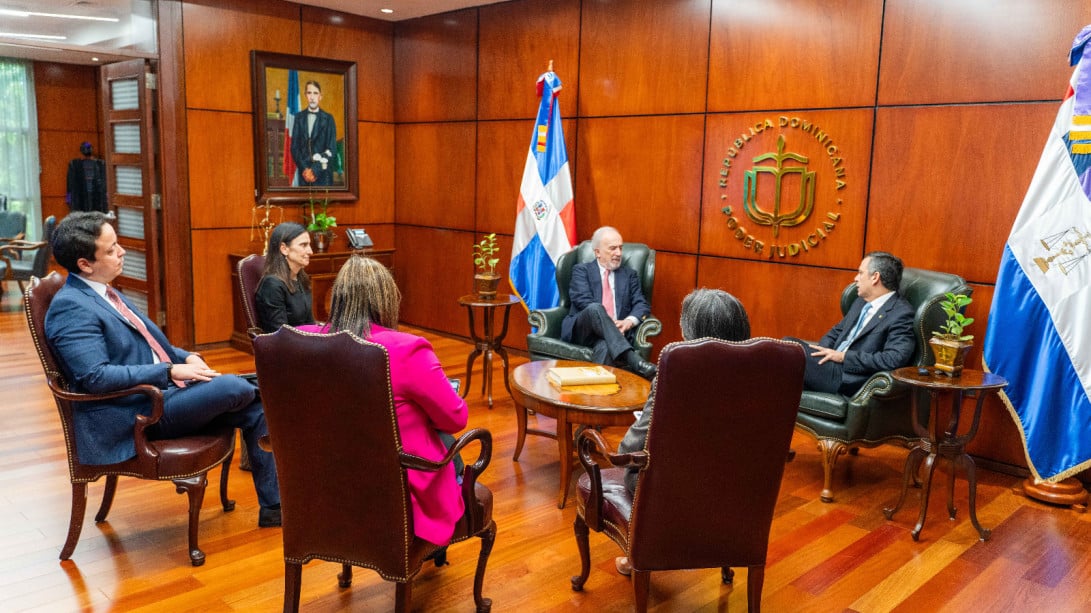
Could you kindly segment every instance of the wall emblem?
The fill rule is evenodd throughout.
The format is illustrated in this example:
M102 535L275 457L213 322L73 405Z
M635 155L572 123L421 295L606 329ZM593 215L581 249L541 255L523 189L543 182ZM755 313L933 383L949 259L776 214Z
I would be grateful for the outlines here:
M833 137L820 126L805 118L782 116L758 121L731 143L722 162L718 182L721 192L722 212L727 218L725 223L743 248L770 259L796 257L820 246L835 228L841 217L842 199L836 195L847 187L847 173L841 151ZM729 182L731 170L740 163L749 165L744 174L741 188ZM815 211L817 202L832 202L836 205L831 209ZM799 228L788 236L782 237L782 229Z

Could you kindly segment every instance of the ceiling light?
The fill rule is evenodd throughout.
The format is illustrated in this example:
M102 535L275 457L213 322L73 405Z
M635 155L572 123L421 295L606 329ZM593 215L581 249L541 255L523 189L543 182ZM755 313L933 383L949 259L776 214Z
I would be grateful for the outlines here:
M381 11L379 12L386 14L393 14L395 10L388 8L383 8L379 10Z
M0 37L25 39L46 40L67 40L66 36L49 35L39 34L30 34L18 33L0 32Z
M119 18L88 16L69 14L46 13L42 12L24 11L18 11L7 9L0 9L0 15L16 17L27 17L31 16L81 20L98 21L112 22L114 23L119 22Z

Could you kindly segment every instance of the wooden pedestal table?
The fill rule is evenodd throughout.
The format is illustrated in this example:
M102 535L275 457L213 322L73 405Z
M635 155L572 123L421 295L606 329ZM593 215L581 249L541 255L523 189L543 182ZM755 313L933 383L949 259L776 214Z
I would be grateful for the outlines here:
M634 421L633 412L643 408L650 390L650 382L631 372L609 366L602 366L615 374L617 381L617 392L601 394L603 386L575 386L557 387L547 380L547 372L554 367L592 367L600 365L575 361L542 360L529 362L516 367L510 375L510 391L515 404L518 432L513 461L518 461L527 433L557 439L560 462L560 483L558 495L558 509L565 506L575 456L573 424L588 426L630 426ZM556 432L551 432L527 428L527 410L556 419Z
M950 470L947 491L947 506L950 519L954 519L956 515L953 499L956 467L961 466L966 470L969 491L968 502L970 518L982 541L988 540L991 531L980 525L976 513L976 476L974 460L964 450L976 434L979 425L984 398L991 392L997 392L1006 386L1007 382L1003 377L980 371L964 369L959 377L954 378L913 367L905 367L891 372L893 378L914 388L926 390L930 396L929 410L926 424L919 423L918 394L914 392L911 410L914 427L921 439L910 452L906 462L902 492L895 507L882 509L888 520L901 508L911 481L914 481L923 460L926 469L922 486L921 503L918 521L912 532L913 539L918 540L926 515L932 478L937 458L947 459ZM963 435L958 433L963 396L968 392L976 392L976 399L970 427ZM938 397L942 394L951 395L952 401L950 420L943 431L939 431Z
M464 295L459 300L459 304L467 308L470 334L475 347L467 358L466 383L461 396L465 398L470 388L473 363L479 355L483 355L483 369L482 394L486 396L489 408L493 407L492 390L492 357L494 353L500 356L503 363L505 387L511 392L508 382L509 368L508 356L502 344L507 332L510 307L520 301L517 297L509 294L503 294L490 298L481 298L475 295ZM482 311L482 334L478 335L475 323L475 311ZM500 333L495 333L496 313L497 308L502 308Z

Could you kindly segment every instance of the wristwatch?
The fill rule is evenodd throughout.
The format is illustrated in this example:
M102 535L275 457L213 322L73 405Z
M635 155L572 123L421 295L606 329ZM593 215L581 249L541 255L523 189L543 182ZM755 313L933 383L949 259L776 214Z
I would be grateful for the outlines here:
M168 379L172 379L172 375L173 363L171 362L167 362L167 371Z

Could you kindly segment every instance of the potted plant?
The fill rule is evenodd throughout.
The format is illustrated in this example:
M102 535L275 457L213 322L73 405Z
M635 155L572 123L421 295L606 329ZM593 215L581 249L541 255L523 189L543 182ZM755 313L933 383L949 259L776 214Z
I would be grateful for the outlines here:
M486 299L495 297L501 276L495 272L495 268L500 259L496 255L499 249L497 245L495 232L486 235L477 243L473 247L473 260L476 267L475 280L475 290L479 298Z
M328 214L329 199L328 195L320 201L317 201L312 192L308 197L309 217L307 224L307 229L311 234L316 252L325 252L334 238L332 228L337 226L336 218Z
M935 356L935 369L951 377L958 377L963 369L965 356L973 345L973 336L964 334L966 328L974 322L974 318L966 317L963 313L964 308L972 302L972 298L964 294L955 294L948 292L940 305L947 318L940 330L933 331L933 337L928 340Z

